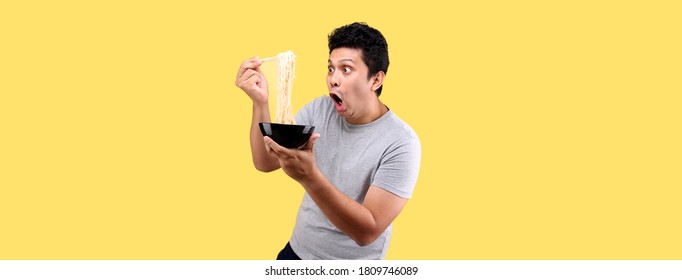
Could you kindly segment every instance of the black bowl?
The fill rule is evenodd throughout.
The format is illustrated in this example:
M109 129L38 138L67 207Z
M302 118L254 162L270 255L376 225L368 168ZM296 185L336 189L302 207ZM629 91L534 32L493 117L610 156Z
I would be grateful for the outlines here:
M274 123L260 122L259 125L261 132L263 136L268 136L281 146L288 148L298 148L306 144L308 140L313 133L315 127L311 125L304 125L286 124Z

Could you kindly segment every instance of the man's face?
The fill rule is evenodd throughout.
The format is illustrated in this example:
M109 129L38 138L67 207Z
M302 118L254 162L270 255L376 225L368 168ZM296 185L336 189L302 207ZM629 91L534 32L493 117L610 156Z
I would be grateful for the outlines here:
M337 113L351 123L357 123L352 120L361 119L366 112L372 98L376 98L376 94L371 91L371 79L367 78L369 69L362 59L362 51L359 49L345 48L336 48L330 54L328 64L327 84L330 96L334 102Z

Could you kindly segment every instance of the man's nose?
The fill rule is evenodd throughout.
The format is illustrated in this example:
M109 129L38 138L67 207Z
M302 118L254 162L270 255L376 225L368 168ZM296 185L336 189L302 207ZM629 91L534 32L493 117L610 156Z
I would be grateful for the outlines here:
M330 78L329 83L331 87L336 87L340 86L340 79L337 73L339 73L335 71L331 74Z

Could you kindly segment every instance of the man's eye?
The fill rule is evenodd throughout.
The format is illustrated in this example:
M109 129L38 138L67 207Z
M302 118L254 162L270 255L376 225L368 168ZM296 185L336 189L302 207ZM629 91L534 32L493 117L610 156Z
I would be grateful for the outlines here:
M328 67L328 71L329 73L333 72L333 67Z
M352 70L348 67L344 67L343 71L345 72L343 73L350 73L351 71Z

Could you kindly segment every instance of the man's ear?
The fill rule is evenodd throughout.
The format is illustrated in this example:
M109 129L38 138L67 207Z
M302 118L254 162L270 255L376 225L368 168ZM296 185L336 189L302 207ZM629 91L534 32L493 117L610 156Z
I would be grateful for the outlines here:
M383 82L385 78L385 72L383 71L379 71L370 79L371 83L371 90L375 93L377 89L383 85Z

